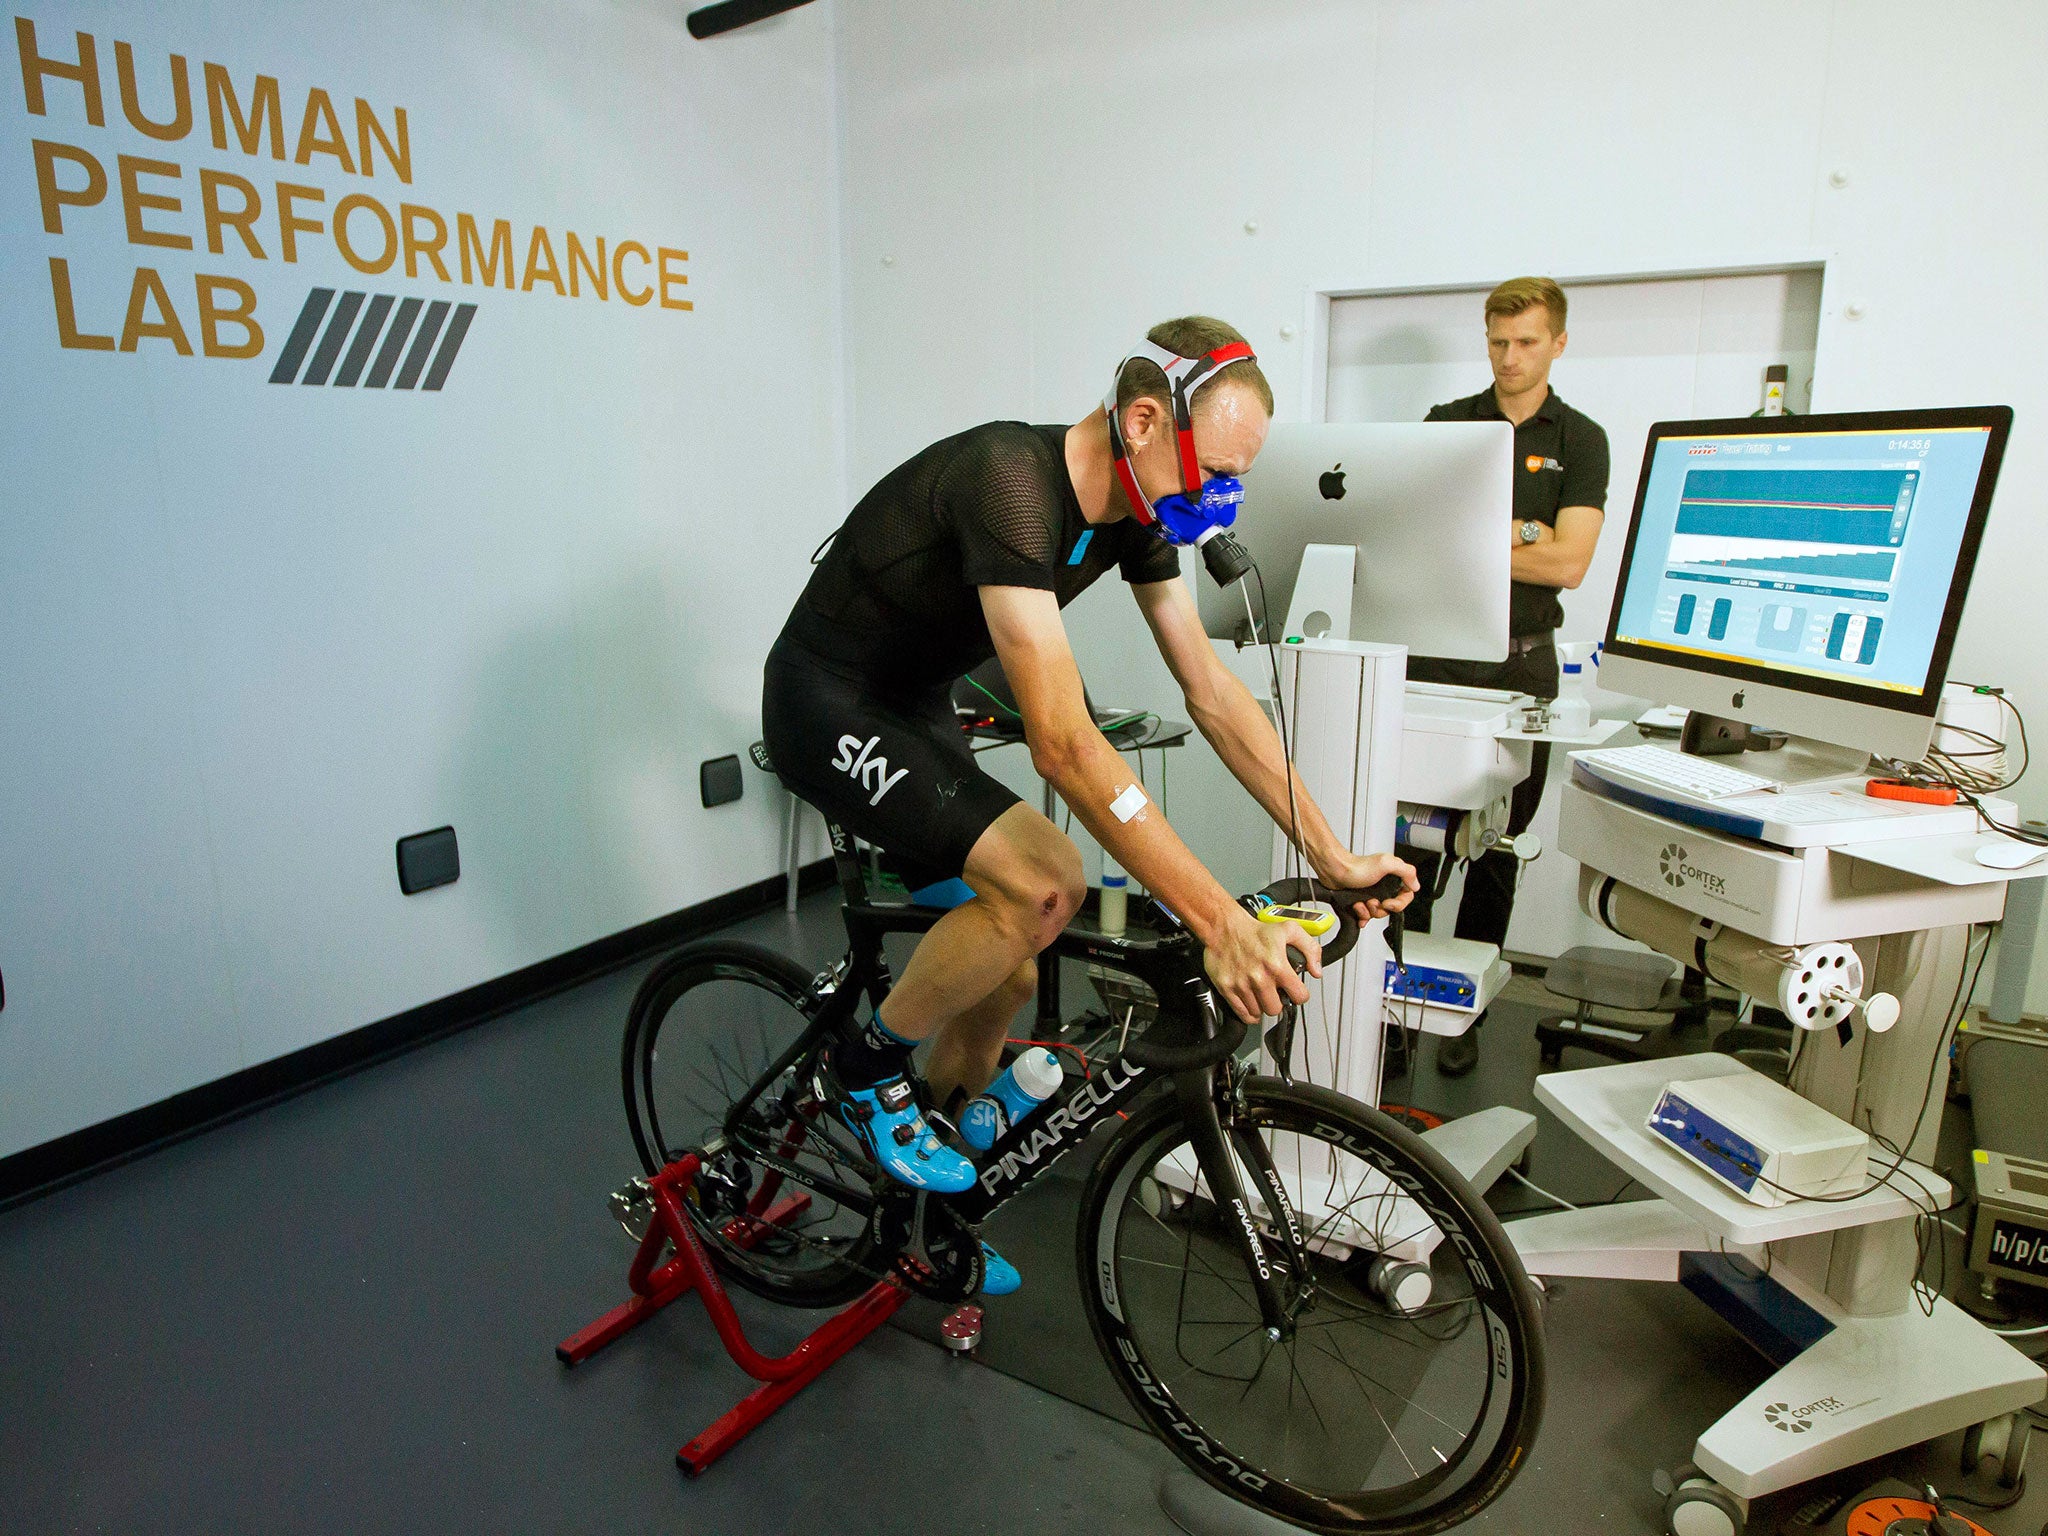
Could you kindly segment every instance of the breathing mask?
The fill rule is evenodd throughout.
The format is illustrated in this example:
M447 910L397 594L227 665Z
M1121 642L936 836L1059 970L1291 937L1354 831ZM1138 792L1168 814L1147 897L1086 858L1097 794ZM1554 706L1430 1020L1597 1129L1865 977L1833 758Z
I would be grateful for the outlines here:
M1242 484L1232 476L1203 477L1193 441L1192 396L1234 362L1256 360L1249 343L1237 342L1192 359L1145 341L1120 363L1105 403L1114 469L1140 523L1174 546L1200 548L1209 573L1222 586L1240 579L1250 567L1250 557L1226 531L1233 523L1244 494ZM1143 494L1131 465L1120 425L1117 392L1125 367L1140 359L1156 364L1164 373L1171 392L1176 442L1181 467L1182 489L1153 502Z

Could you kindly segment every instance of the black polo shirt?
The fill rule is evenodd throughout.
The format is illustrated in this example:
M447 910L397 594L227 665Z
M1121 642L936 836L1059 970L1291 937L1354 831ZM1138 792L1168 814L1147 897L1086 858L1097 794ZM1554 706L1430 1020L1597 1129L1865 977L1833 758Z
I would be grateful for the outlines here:
M1604 511L1610 467L1609 450L1605 431L1589 417L1565 403L1552 389L1538 410L1515 428L1513 514L1516 524L1533 519L1554 528L1559 508L1583 505ZM1557 589L1516 581L1511 588L1510 633L1517 638L1555 630L1564 620ZM1428 421L1504 420L1491 387L1477 394L1433 407L1426 415Z

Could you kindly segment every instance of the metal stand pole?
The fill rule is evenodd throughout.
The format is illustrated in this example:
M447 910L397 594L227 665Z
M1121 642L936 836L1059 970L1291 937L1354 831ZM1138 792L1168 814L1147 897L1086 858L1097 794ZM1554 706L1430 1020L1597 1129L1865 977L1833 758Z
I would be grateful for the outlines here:
M785 831L785 854L786 886L784 908L786 913L794 914L798 906L800 866L799 861L802 803L793 793L788 796L789 803Z
M2023 1014L2027 988L2048 878L2037 877L2010 881L2006 888L2006 906L1999 934L1999 956L1994 972L1992 994L1986 1009L1986 1018L1995 1023L2017 1024Z
M1040 953L1036 958L1037 980L1037 997L1036 1016L1039 1039L1054 1038L1063 1026L1060 992L1060 960L1049 950ZM1047 780L1043 783L1042 810L1047 819L1056 823L1057 800L1052 784Z

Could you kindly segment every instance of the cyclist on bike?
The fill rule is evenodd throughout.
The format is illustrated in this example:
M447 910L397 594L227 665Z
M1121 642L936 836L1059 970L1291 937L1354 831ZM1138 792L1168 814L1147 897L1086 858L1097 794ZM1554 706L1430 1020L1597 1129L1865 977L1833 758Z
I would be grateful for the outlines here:
M874 1018L832 1050L827 1092L891 1177L916 1188L957 1193L975 1182L974 1165L930 1132L910 1073L912 1047L935 1036L925 1073L934 1102L954 1111L996 1075L1007 1028L1035 989L1034 957L1056 938L1084 901L1082 856L1053 823L976 765L953 714L950 683L995 654L1018 700L1033 764L1107 851L1196 935L1217 993L1248 1023L1308 994L1288 962L1290 946L1319 974L1317 945L1298 925L1255 922L1186 848L1091 718L1059 611L1110 568L1118 567L1184 695L1190 717L1236 778L1281 827L1297 826L1301 853L1326 885L1359 890L1398 872L1406 889L1358 909L1368 919L1406 906L1417 885L1412 868L1395 856L1351 853L1295 777L1265 712L1211 648L1180 570L1178 549L1235 512L1236 483L1263 445L1273 407L1272 391L1242 335L1216 319L1192 316L1153 327L1142 350L1125 360L1106 403L1071 427L992 422L935 443L881 479L840 527L768 657L763 702L763 736L778 775L837 824L940 878L960 876L975 894L932 926ZM1015 1289L1015 1271L990 1254L988 1292Z

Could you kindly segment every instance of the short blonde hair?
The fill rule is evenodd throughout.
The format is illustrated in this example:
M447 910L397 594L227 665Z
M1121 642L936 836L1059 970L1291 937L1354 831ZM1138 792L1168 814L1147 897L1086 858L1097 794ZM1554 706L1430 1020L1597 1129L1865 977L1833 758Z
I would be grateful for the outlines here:
M1518 315L1539 304L1547 310L1553 334L1561 334L1566 328L1567 304L1564 292L1554 280L1546 277L1519 277L1502 282L1487 296L1483 315L1489 323L1495 316L1506 317Z

